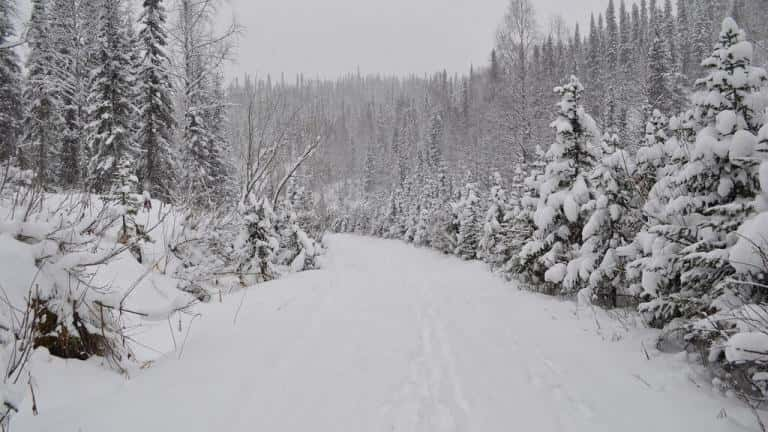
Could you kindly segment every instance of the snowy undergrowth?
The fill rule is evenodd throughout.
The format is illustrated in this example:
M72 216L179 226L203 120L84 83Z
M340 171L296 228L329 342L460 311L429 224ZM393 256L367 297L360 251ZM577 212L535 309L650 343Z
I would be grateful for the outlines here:
M196 304L289 273L314 268L322 247L301 229L295 213L287 202L275 211L263 200L246 200L236 209L214 213L171 206L144 195L132 193L129 185L135 178L127 175L111 194L101 196L83 193L45 193L31 186L31 174L12 168L3 171L0 198L0 363L4 373L0 391L3 407L0 411L0 420L5 428L25 397L35 399L36 380L27 366L35 351L44 350L55 356L82 360L91 359L107 368L126 373L140 365L147 345L136 337L151 323L172 324L187 333L189 323L197 315Z

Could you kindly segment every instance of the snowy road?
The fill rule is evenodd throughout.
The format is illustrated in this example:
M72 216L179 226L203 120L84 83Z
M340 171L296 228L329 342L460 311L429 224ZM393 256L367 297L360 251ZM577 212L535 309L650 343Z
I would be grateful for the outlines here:
M194 323L181 360L173 352L125 379L88 363L37 358L36 362L52 362L37 375L40 416L32 417L27 407L14 424L17 431L262 431L266 432L463 431L612 431L731 431L756 430L752 415L735 402L713 394L704 383L701 390L681 360L653 352L650 331L624 328L616 322L570 303L522 292L488 273L480 264L463 262L395 242L334 235L324 270L301 274L230 296L222 302L200 307L204 315ZM166 322L146 335L147 342L169 337ZM651 360L647 359L641 343L645 338Z

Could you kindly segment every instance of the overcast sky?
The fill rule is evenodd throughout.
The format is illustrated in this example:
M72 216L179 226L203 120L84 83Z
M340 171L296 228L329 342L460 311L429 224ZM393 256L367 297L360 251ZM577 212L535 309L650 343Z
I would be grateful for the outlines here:
M237 64L230 67L229 74L256 73L262 75L270 73L277 78L282 71L289 78L300 72L313 76L332 78L360 68L363 73L407 74L431 72L445 68L452 72L462 72L469 69L470 64L485 64L493 44L495 31L504 14L508 0L228 0L239 22L247 30L240 43ZM571 24L577 20L587 24L589 12L603 9L609 0L533 0L541 23L545 24L552 13L560 13Z

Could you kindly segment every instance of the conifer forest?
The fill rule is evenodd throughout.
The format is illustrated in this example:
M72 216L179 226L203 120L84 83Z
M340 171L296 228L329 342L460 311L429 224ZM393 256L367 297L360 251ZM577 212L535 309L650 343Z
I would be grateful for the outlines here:
M5 431L436 431L766 431L768 422L768 2L764 0L604 0L587 21L542 12L542 1L506 0L483 61L456 72L447 68L401 75L355 71L325 78L308 69L297 73L232 72L232 65L250 52L240 44L250 25L225 15L225 0L0 0L0 372L0 430Z

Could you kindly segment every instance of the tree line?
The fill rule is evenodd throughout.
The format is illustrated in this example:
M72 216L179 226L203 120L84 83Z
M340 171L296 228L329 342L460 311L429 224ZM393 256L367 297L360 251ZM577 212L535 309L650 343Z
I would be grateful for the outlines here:
M210 204L232 194L233 178L230 145L225 134L226 111L222 65L228 59L238 27L234 25L218 32L213 28L217 2L179 1L175 3L171 23L163 0L145 0L137 17L133 5L123 0L32 0L31 19L22 34L15 35L13 0L3 0L0 4L0 45L10 44L21 37L29 48L22 67L17 50L10 48L0 50L0 86L3 96L0 159L7 164L33 171L36 185L46 190L83 190L106 194L117 182L119 167L128 164L139 180L139 188L165 201L182 196L195 196L198 201Z

